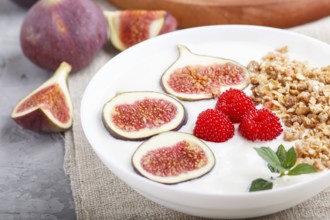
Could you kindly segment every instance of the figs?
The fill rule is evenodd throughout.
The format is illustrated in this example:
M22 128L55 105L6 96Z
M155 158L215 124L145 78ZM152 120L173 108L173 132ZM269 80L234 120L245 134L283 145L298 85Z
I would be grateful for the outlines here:
M161 84L165 92L177 97L182 100L194 101L196 100L211 99L220 95L224 91L230 88L243 89L249 84L249 70L237 62L232 60L202 55L194 54L184 45L178 45L179 57L163 74L161 78Z
M71 69L71 65L65 62L63 62L58 68L52 77L16 104L13 110L11 116L14 121L23 127L38 132L60 132L69 129L72 125L72 104L71 99L67 85L67 79Z
M108 23L102 11L92 0L38 0L29 10L25 18L21 27L20 38L22 50L26 57L39 66L51 70L55 70L63 60L72 66L73 71L78 71L90 63L101 49L107 40Z
M170 14L165 11L159 10L153 10L149 11L145 10L125 10L121 11L114 11L116 12L108 11L104 12L104 13L108 20L109 26L109 32L110 39L113 45L119 50L123 50L136 44L140 42L159 35L176 30L177 26L177 22L175 18Z
M191 134L173 131L165 132L152 137L140 145L134 153L132 157L132 165L137 172L148 179L161 183L168 184L174 184L194 179L202 176L211 171L215 165L216 159L211 149L206 144L196 137Z
M187 114L185 108L179 101L172 97L162 93L147 91L138 91L134 92L127 92L118 94L106 103L104 105L102 114L103 122L106 128L113 137L126 140L142 140L161 132L180 129L187 121Z

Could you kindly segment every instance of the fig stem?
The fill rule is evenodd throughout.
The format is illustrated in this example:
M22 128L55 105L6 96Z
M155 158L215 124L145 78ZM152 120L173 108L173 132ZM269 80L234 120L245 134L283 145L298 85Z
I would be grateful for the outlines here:
M193 54L189 48L185 45L181 44L179 44L178 47L179 52L179 56L181 57L185 56L186 57L193 56Z
M55 70L54 77L57 77L67 79L72 69L72 67L69 63L65 62L62 62L56 71Z
M184 55L191 54L191 53L190 49L186 46L182 44L180 44L179 43L178 48L180 55Z

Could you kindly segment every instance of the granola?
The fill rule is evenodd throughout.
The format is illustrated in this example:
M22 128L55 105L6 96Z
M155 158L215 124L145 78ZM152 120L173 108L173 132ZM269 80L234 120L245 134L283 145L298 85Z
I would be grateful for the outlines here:
M298 161L308 163L314 166L319 170L323 170L330 167L330 70L330 66L317 68L311 67L305 62L290 59L287 46L269 53L259 62L255 61L251 61L248 67L251 73L252 95L251 97L256 104L261 104L275 112L282 120L286 127L284 131L284 141L295 141L295 147L298 157Z

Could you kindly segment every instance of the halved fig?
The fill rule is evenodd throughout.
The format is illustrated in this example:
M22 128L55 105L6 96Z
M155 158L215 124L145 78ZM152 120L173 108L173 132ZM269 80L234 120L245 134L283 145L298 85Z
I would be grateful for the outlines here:
M166 131L180 129L187 121L187 114L183 105L176 99L168 95L159 92L143 91L138 91L134 92L127 92L118 94L104 105L102 114L103 122L106 128L113 137L126 140L142 140L159 133Z
M182 100L192 101L215 98L225 91L230 88L243 89L249 84L249 70L234 60L195 54L190 51L185 45L178 45L179 57L163 74L161 80L161 84L165 92L175 96Z
M174 184L194 179L202 176L211 171L215 165L216 159L211 149L206 144L196 137L190 134L181 132L169 131L157 135L151 138L140 145L134 153L132 157L132 164L134 168L138 173L147 178L154 181L167 184Z
M69 129L72 125L72 104L71 99L67 85L67 78L72 69L71 65L63 61L51 78L50 78L40 86L16 104L13 110L11 116L14 121L23 127L38 132L61 132Z
M108 20L109 26L109 32L110 39L113 45L119 50L123 50L136 44L140 42L159 35L165 33L170 32L176 30L177 26L177 21L172 15L165 11L161 10L153 10L149 11L145 10L125 10L121 11L105 11L104 14Z

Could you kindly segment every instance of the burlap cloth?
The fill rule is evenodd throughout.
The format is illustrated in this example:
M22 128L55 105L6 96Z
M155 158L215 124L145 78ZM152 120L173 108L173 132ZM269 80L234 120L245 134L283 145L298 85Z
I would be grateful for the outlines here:
M89 144L85 137L81 126L80 113L80 109L81 99L86 86L90 80L100 67L118 53L110 44L97 56L94 62L85 69L77 73L71 75L69 79L69 85L74 107L74 121L73 128L65 134L65 168L66 174L70 176L73 195L76 207L77 219L90 219L94 220L103 219L155 219L159 220L170 219L203 219L183 214L167 209L146 199L134 191L115 176L109 170L98 158ZM297 206L281 212L267 216L255 218L259 220L271 220L294 219L304 220L317 219L321 220L330 219L330 187L313 198ZM330 43L330 17L308 24L294 28L292 30L317 38L326 42ZM114 9L106 5L102 5L108 9Z

